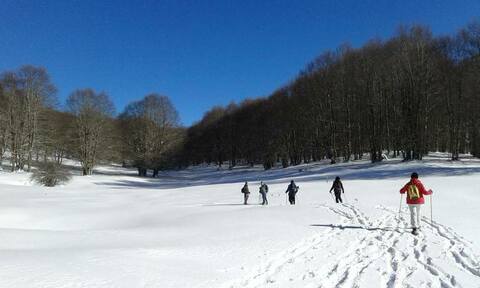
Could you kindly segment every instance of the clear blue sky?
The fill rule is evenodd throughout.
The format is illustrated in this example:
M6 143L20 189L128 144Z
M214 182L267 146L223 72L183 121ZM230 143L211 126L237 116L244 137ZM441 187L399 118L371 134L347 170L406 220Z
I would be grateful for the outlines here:
M155 92L169 96L180 113L183 124L189 125L201 118L204 112L215 105L223 105L249 97L267 96L275 89L292 80L305 65L323 51L336 48L346 41L357 47L374 37L389 38L400 24L426 24L438 35L455 32L469 21L480 15L480 1L410 1L321 0L305 1L227 1L184 1L180 0L164 1L103 1L99 0L65 1L2 0L0 4L0 71L17 68L24 64L40 65L46 67L59 91L58 96L62 102L74 89L88 87L107 92L112 98L119 113L129 101L141 99L146 93Z

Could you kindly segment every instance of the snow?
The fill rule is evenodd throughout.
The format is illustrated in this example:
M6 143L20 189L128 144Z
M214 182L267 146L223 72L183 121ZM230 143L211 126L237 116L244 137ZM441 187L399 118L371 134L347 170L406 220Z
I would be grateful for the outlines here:
M135 177L135 171L112 165L99 167L92 177L74 176L69 184L53 188L41 187L29 181L29 173L12 173L0 170L0 287L331 287L480 287L480 226L478 222L480 215L480 160L465 156L463 161L450 162L443 153L433 153L424 160L405 163L392 159L377 164L361 161L332 165L322 162L266 171L258 167L241 167L230 170L206 166L162 173L157 179ZM399 216L399 189L416 170L425 186L433 190L433 222L431 222L429 201L422 207L423 225L419 236L410 235L408 210L404 202ZM334 204L328 191L336 175L341 177L346 190L345 204ZM300 187L296 206L285 206L285 189L292 178ZM269 206L258 205L258 183L264 180L269 186ZM250 205L244 206L240 188L247 179L250 185ZM67 162L78 175L78 164Z

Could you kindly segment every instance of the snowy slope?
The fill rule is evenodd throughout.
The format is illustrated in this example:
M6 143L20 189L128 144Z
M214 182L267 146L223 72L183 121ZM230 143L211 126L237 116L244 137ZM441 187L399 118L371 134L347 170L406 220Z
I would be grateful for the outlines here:
M260 167L217 171L214 167L201 167L165 173L158 179L136 178L134 172L113 166L100 167L94 176L86 177L76 176L65 187L43 188L29 182L27 173L0 172L0 287L480 287L480 226L477 221L480 217L480 161L471 158L458 162L446 161L446 155L437 153L420 162L401 163L395 160L374 165L364 161L331 165L323 162L263 172ZM399 218L398 211L400 197L398 191L413 171L418 171L426 187L434 190L433 224L429 220L430 205L424 205L422 233L416 238L410 234L406 204ZM333 178L338 175L343 178L347 203L336 205L328 193ZM290 179L295 179L300 188L297 206L286 206L284 192ZM270 186L269 207L258 206L258 183L262 179ZM240 190L244 180L250 181L251 205L243 206Z

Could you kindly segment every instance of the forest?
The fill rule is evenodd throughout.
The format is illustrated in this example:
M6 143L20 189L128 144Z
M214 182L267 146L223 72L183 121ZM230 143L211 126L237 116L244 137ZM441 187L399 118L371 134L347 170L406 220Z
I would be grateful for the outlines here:
M452 160L457 160L462 153L470 153L476 157L480 156L480 22L472 22L453 36L433 37L429 28L421 26L400 27L395 35L387 41L371 40L359 49L344 44L335 51L327 51L315 59L292 81L265 98L246 100L238 105L234 103L225 107L215 107L205 114L203 119L188 129L182 155L183 165L206 163L227 164L232 167L239 163L252 165L261 163L266 170L280 163L284 167L326 159L333 163L359 159L368 156L372 162L382 161L385 157L400 157L404 160L419 160L430 151L450 152Z
M375 163L387 158L401 157L404 161L419 160L430 151L450 152L452 160L458 160L461 154L468 153L480 158L480 21L469 24L452 36L434 36L427 26L403 26L388 40L373 39L358 49L345 44L333 51L324 52L304 68L297 77L266 97L246 100L223 107L214 107L190 127L182 127L177 110L167 96L153 93L129 104L118 114L109 95L87 88L75 90L67 98L64 104L60 105L56 88L45 68L28 65L0 74L0 164L5 159L11 171L26 170L47 164L60 169L65 158L79 160L82 175L90 175L98 163L113 162L137 168L139 176L147 176L149 170L154 178L163 169L181 168L205 163L232 168L237 165L262 165L266 170L279 165L283 167L327 159L332 163L368 158Z

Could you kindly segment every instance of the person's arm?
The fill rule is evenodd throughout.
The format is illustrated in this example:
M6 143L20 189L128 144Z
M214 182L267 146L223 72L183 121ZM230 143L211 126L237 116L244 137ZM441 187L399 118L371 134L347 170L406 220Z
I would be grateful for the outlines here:
M344 188L342 182L340 182L340 186L342 191L343 194L344 192Z
M407 186L410 184L409 183L405 184L400 190L400 193L403 194L406 192L407 188Z
M419 181L418 182L418 187L420 191L423 195L430 195L434 192L431 189L427 191L423 185L424 184Z
M330 190L329 191L330 194L334 188L334 183L333 183Z

